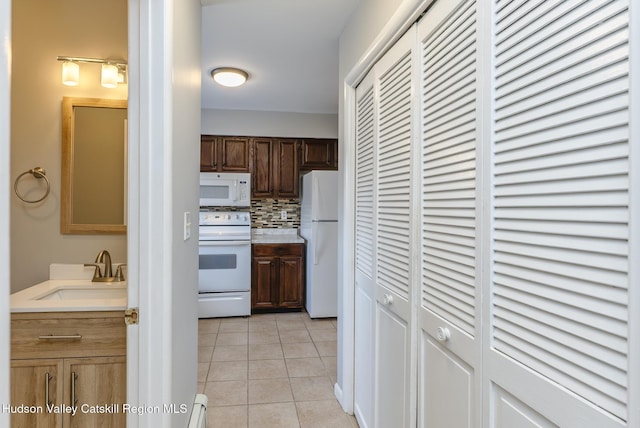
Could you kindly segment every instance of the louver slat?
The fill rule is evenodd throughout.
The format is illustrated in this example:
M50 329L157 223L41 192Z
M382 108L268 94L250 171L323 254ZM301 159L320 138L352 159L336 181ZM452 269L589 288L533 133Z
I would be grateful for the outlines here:
M412 80L410 55L405 55L380 78L379 91L379 128L377 154L378 173L377 178L377 270L377 283L393 291L405 299L409 300L410 273L409 269L410 251L410 191L411 173L410 169L411 159L411 88Z
M423 60L422 75L423 104L422 109L423 190L422 299L422 306L455 325L471 335L475 334L475 268L476 186L475 179L476 159L475 144L476 122L476 61L475 57L476 33L476 12L474 2L467 2L422 41Z
M357 101L356 124L356 220L355 228L356 268L369 277L373 279L373 268L374 252L373 241L374 229L373 225L374 197L373 177L374 171L374 126L373 122L374 114L373 88L372 87Z
M622 420L627 419L628 279L628 151L629 143L628 20L627 1L530 1L521 9L513 2L498 8L496 17L494 182L492 318L493 348L575 393Z

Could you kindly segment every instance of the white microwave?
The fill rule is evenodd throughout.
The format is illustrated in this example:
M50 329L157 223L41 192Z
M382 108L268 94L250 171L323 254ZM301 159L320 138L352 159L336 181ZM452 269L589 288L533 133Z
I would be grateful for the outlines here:
M204 207L221 206L250 207L251 184L250 173L228 173L200 172L200 206Z

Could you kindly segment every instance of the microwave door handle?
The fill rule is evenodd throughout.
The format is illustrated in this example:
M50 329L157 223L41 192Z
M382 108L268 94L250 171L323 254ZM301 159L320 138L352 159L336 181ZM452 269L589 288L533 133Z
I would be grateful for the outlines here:
M233 180L233 185L234 201L238 201L238 180Z

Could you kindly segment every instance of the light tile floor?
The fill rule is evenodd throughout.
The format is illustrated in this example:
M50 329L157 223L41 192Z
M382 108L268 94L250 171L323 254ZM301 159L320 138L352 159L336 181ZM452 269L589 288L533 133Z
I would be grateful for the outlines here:
M199 319L198 378L199 390L208 396L208 428L286 428L290 427L313 428L357 428L358 424L353 416L345 414L334 397L333 389L336 379L336 319L313 320L305 313L283 313L279 314L259 314L246 318Z

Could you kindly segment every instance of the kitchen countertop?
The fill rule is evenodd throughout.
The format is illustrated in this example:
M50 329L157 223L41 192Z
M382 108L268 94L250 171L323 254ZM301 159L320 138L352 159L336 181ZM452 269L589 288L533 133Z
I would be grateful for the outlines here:
M251 240L253 244L282 244L305 243L305 240L298 233L298 229L261 229L255 228L252 229Z

